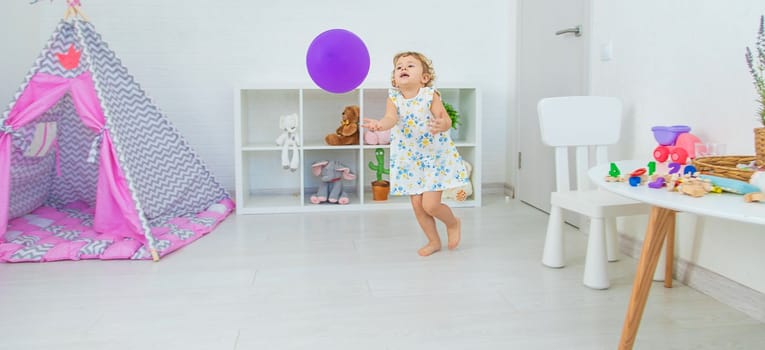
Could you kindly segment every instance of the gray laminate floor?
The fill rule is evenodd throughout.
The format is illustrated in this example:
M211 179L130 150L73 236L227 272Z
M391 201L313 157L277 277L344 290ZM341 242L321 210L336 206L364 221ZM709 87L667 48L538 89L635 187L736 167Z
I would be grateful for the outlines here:
M463 221L463 243L457 251L443 251L424 259L415 253L425 240L409 210L273 215L231 216L214 232L157 263L142 261L90 261L0 265L0 349L26 350L41 349L365 349L616 349L634 275L635 259L625 258L608 266L613 287L604 291L590 290L581 284L585 244L583 235L567 226L568 266L562 269L548 269L539 264L547 215L516 201L505 202L502 196L485 196L483 208L455 209ZM698 292L677 283L674 289L664 289L658 282L653 286L634 349L764 349L765 325Z

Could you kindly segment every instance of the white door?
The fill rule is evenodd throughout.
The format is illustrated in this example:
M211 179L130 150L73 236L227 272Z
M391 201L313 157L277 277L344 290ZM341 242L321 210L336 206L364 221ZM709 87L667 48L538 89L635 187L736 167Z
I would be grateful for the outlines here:
M549 195L555 189L554 173L554 154L551 148L542 144L540 134L536 107L539 100L546 97L587 94L589 36L589 0L519 0L518 81L518 107L519 123L517 136L519 141L517 196L520 200L546 212L550 210ZM555 33L575 28L580 25L580 36L572 33Z

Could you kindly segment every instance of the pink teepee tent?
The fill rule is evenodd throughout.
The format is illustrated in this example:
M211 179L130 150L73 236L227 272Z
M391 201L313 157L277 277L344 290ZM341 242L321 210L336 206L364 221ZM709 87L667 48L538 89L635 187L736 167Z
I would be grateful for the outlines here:
M97 258L106 259L156 259L190 243L210 231L233 210L233 202L194 152L165 117L146 95L89 22L75 18L61 21L9 108L0 118L0 261L10 262Z

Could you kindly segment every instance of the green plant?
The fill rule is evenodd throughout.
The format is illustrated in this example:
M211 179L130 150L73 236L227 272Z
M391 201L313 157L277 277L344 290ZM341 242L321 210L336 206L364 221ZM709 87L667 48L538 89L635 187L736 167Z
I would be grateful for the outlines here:
M750 72L753 78L755 87L758 95L760 121L765 127L765 15L761 15L757 37L756 47L756 61L752 52L748 46L746 49L746 55L745 55Z
M452 128L457 129L457 126L461 124L460 116L458 111L450 104L446 102L443 102L444 107L446 110L452 122Z

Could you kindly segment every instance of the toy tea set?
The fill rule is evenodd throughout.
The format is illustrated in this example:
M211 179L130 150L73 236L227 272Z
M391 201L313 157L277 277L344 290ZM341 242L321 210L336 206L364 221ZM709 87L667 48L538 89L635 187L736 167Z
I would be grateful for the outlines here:
M710 193L728 192L743 195L746 202L765 201L765 171L754 166L754 157L734 156L704 156L710 144L705 144L696 136L690 133L690 127L683 125L674 126L656 126L652 128L654 137L659 144L654 150L653 155L655 161L648 162L646 167L635 169L625 176L615 163L611 163L609 172L605 179L608 182L628 182L631 186L635 187L645 184L652 189L664 189L677 192L694 197L700 197Z

